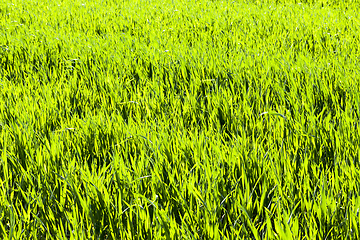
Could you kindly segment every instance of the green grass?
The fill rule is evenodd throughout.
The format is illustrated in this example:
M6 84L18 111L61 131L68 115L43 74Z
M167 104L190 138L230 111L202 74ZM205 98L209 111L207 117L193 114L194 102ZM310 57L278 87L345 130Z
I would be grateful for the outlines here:
M60 1L15 0L0 2L0 239L353 239L360 239L359 220L360 196L360 129L359 125L360 107L359 81L360 29L359 3L355 1L311 1L302 3L291 1L191 1L181 0L165 1L66 0Z

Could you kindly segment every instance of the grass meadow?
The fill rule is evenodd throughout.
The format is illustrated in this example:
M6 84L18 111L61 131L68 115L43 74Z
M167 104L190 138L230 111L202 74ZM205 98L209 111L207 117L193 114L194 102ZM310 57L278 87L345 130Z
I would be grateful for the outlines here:
M0 3L0 239L359 239L360 179L360 80L360 6L358 1L306 1L154 0L7 0Z

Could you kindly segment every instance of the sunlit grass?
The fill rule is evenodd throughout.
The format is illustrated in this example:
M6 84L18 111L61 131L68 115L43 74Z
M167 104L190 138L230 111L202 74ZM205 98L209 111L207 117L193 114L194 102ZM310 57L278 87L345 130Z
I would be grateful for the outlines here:
M55 1L15 0L0 2L0 219L0 235L2 239L245 239L316 239L359 238L359 148L360 140L359 117L360 113L359 88L360 21L358 4L352 1L307 3L280 1L187 1L181 0L149 1L81 1L77 0Z

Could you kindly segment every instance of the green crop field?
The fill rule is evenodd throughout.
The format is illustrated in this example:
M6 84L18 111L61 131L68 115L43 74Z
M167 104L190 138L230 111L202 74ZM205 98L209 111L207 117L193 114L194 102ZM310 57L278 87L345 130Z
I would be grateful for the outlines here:
M6 0L0 3L0 239L310 239L360 239L360 2L348 0L329 1L237 0Z

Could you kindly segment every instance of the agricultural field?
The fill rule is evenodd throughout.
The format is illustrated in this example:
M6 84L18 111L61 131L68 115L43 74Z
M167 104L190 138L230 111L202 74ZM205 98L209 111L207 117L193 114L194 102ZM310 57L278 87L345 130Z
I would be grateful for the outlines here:
M331 1L161 0L4 0L0 5L0 239L360 239L360 121L360 1Z

